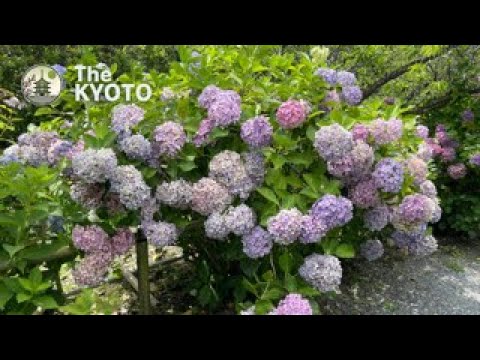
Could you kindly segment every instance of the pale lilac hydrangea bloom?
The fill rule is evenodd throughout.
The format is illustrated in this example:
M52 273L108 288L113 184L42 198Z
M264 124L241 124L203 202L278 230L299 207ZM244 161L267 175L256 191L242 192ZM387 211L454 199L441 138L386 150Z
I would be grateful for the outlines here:
M156 197L160 203L167 205L174 208L184 209L188 208L191 202L192 194L192 184L184 179L180 179L169 182L164 182L158 185L156 192Z
M436 187L432 181L428 180L426 180L419 185L420 192L425 195L431 198L435 198L437 195L437 191Z
M266 170L265 167L265 160L264 156L261 152L252 151L248 152L245 152L241 154L244 164L246 171L252 182L254 186L260 186L263 184Z
M353 160L351 154L347 154L341 158L333 160L327 162L327 169L330 174L336 177L343 178L350 176L354 170L353 165Z
M398 140L401 138L403 131L403 125L402 121L398 119L393 118L387 121L381 119L377 119L373 121L370 125L370 132L376 144L380 145L384 145Z
M111 178L111 191L118 193L121 203L127 208L131 210L135 210L142 207L142 206L150 197L151 188L146 184L140 171L136 169L133 165L124 165L116 168Z
M150 142L142 135L138 134L122 139L119 143L120 149L130 158L136 160L142 160L144 161L150 159L152 150Z
M342 93L341 97L347 104L352 106L357 105L362 101L363 97L363 93L359 86L347 86L342 88Z
M367 142L369 134L369 129L366 125L362 124L355 124L352 129L352 134L354 142L355 141L361 140L362 141Z
M301 228L301 232L299 237L299 241L304 244L320 242L323 237L325 236L328 231L327 227L321 220L310 215L306 215L302 217Z
M338 70L336 79L337 83L343 87L354 86L356 83L356 78L354 73L346 71L339 71Z
M384 192L397 193L399 192L403 183L403 170L402 165L398 162L390 158L384 158L378 162L372 174L374 180L378 188Z
M416 238L408 244L408 248L409 254L420 257L430 255L435 252L438 248L438 244L436 239L431 235L427 235L427 236Z
M178 230L175 225L170 223L164 222L147 222L142 224L142 230L148 242L155 247L160 248L172 245L177 241L179 234Z
M429 135L429 131L428 127L427 127L423 125L418 125L416 128L416 132L417 136L418 136L423 139L427 139Z
M308 283L320 291L327 292L337 290L342 278L342 269L340 261L336 257L329 255L322 255L314 253L306 257L303 264L299 269L299 275Z
M102 198L104 191L103 185L98 184L88 184L81 182L74 182L70 187L70 196L73 201L87 209L95 209L99 207L102 202Z
M253 210L245 204L240 205L235 207L229 207L226 212L224 216L225 220L225 225L229 231L238 236L244 235L250 232L256 224L256 216Z
M290 209L285 209L281 210L278 214L274 216L269 218L267 222L267 226L268 232L272 235L275 242L284 245L288 245L296 241L301 234L302 230L302 215L300 211L295 208Z
M154 131L154 140L152 146L152 150L155 156L166 156L172 158L176 156L180 152L182 148L185 144L187 139L186 134L184 130L182 125L172 121L167 121L161 125L156 127Z
M222 90L216 94L215 99L208 107L208 117L214 121L216 126L221 127L225 127L235 123L239 121L241 114L241 103L239 95L235 92L231 90L226 91Z
M243 251L249 258L256 259L264 256L270 253L273 246L273 241L272 237L269 232L268 232L261 227L260 226L256 226L247 234L242 237Z
M221 213L215 212L208 216L204 223L205 233L207 237L212 239L219 240L223 240L227 237L230 232L230 230L227 226L225 222L225 217Z
M201 121L198 129L192 140L193 144L197 147L199 147L207 143L209 135L213 130L215 127L215 121L211 119L207 118Z
M134 104L128 105L121 104L116 106L112 111L111 129L121 138L131 135L131 128L135 126L144 119L145 111L141 108Z
M432 213L432 209L430 203L428 202L429 198L422 194L414 194L412 195L408 195L403 199L398 208L398 218L402 223L409 224L415 224L424 223L428 222L431 217Z
M480 153L476 153L470 157L469 161L471 165L479 167L480 165Z
M360 252L363 257L369 261L373 261L378 259L382 257L384 253L384 249L383 245L381 241L377 239L373 239L375 240L368 240L360 246Z
M221 90L221 89L214 85L208 85L208 86L204 88L202 92L198 98L198 102L199 106L205 109L207 109L212 105L215 100L217 95Z
M192 188L191 209L203 215L208 215L214 212L222 212L226 207L232 203L233 198L225 187L211 178L203 178L194 184L193 184Z
M351 152L354 145L351 132L349 132L341 126L335 123L331 125L322 127L315 133L314 146L322 158L326 161L330 161L342 158L343 157Z
M379 194L378 194L375 182L373 179L368 179L358 183L354 187L350 189L349 193L349 197L353 204L361 208L366 209L375 206L379 204L380 200Z
M88 149L75 155L72 159L72 165L73 173L83 181L90 184L97 183L102 183L108 180L112 176L113 172L117 166L117 159L115 153L110 148L103 148L101 149Z
M462 163L456 163L458 164L453 164L449 166L448 166L447 170L448 174L452 179L457 180L458 180L465 177L467 173L467 169L465 165Z
M388 206L384 205L380 205L373 208L364 213L364 221L366 228L372 231L379 231L386 227L390 221L391 217L391 212Z
M120 228L112 238L112 248L113 254L119 256L124 255L134 246L135 242L135 236L132 231L128 228Z
M72 241L74 246L78 249L83 251L87 253L93 253L97 252L102 251L109 245L109 237L107 233L100 227L96 225L87 226L83 227L76 224L72 231Z
M90 254L83 258L82 260L75 268L72 272L73 278L75 283L81 286L95 286L100 284L105 278L108 271L109 267L113 260L112 254L107 252L95 252L97 253Z
M303 298L300 294L292 293L293 294L288 294L285 298L281 300L276 308L269 313L269 315L313 315L313 311L310 304L308 300Z
M256 148L266 147L271 144L273 133L273 128L270 124L268 118L264 116L258 116L248 120L242 124L240 134L243 141L251 147Z
M462 112L462 117L463 121L467 122L471 122L473 121L475 116L474 113L471 109L467 109Z
M315 202L310 210L309 214L315 218L322 221L329 230L335 227L347 224L353 217L353 206L350 200L341 196L337 197L333 195L327 194Z
M334 69L324 68L320 68L315 71L315 75L316 75L322 78L326 82L330 85L336 85L337 81L337 73Z
M426 180L428 173L428 167L426 163L421 159L415 156L412 156L406 160L405 164L405 168L408 173L413 177L415 186L422 183Z

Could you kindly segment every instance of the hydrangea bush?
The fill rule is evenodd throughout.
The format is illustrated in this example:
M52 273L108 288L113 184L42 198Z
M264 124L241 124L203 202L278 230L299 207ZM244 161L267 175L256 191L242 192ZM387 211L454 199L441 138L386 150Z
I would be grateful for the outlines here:
M133 232L158 248L174 244L182 247L186 258L196 267L192 290L201 305L213 308L235 302L237 310L260 314L319 313L312 298L326 292L335 291L341 283L343 262L358 255L371 262L381 257L389 241L416 256L428 255L436 249L436 243L427 224L438 221L441 211L434 187L428 180L428 167L419 154L426 141L416 133L415 117L404 114L404 108L374 100L358 106L363 97L353 73L326 68L322 61L304 54L278 54L275 47L198 47L193 57L191 47L179 47L180 62L172 64L169 74L124 74L118 77L119 82L149 82L155 90L153 99L145 103L111 104L90 104L86 113L76 113L68 130L56 130L73 139L71 149L75 148L65 174L74 201L96 215L91 225L85 221L72 231L73 244L86 255L75 270L77 282L85 284L99 283L113 257L133 245ZM58 135L45 132L19 139L19 146L37 146L37 137L50 143ZM43 152L40 159L30 155L24 160L33 165L44 161ZM4 157L18 150L10 148Z

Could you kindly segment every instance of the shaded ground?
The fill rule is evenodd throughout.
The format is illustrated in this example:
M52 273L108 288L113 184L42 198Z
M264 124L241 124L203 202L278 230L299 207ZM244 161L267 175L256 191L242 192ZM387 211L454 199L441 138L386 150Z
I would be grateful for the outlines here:
M365 261L353 262L344 268L344 278L340 289L341 294L331 296L320 301L320 308L324 314L423 314L427 315L440 314L480 314L480 244L461 242L456 238L454 244L443 241L435 254L424 258L404 257L395 252L387 253L383 259L369 263Z

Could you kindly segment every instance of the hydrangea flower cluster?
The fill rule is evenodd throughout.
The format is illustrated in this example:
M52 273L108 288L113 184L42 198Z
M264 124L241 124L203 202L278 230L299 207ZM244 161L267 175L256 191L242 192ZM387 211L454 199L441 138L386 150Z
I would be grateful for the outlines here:
M360 248L360 252L363 257L369 261L373 261L378 259L382 257L384 253L384 249L383 245L381 241L377 239L373 239L375 240L368 240L364 243L362 244Z
M348 104L353 106L358 104L362 101L363 97L363 93L360 88L356 85L357 81L355 74L347 71L336 71L332 69L326 68L320 68L315 71L315 75L320 77L331 86L337 86L337 85L342 87L341 94L341 98Z
M113 173L110 179L111 181L111 191L118 193L121 202L127 209L134 210L141 208L142 206L150 197L151 190L143 179L142 174L132 165L124 165L116 168Z
M148 242L152 245L159 248L172 245L177 241L179 234L177 227L173 224L165 222L144 221L141 225L142 230Z
M298 127L302 125L305 121L309 112L309 108L305 102L291 99L281 104L276 113L276 118L280 126L284 129L293 129Z
M369 129L372 136L374 140L376 145L383 145L394 142L400 139L402 135L403 131L403 124L401 120L394 118L387 121L381 119L377 119L373 121L370 125Z
M310 215L306 215L302 217L301 228L301 232L299 237L299 241L304 244L313 243L319 242L327 233L328 229L321 219L315 218Z
M466 122L471 122L473 121L475 117L474 112L470 109L466 109L462 112L461 116L463 121Z
M292 293L293 294L288 294L285 298L281 300L276 308L269 313L269 315L313 315L313 311L310 304L308 300L303 298L300 294Z
M117 159L115 153L109 148L103 149L88 149L73 156L72 161L72 167L74 175L84 182L89 184L102 183L108 180L112 175L117 165Z
M222 212L226 207L232 203L233 199L228 191L229 190L213 179L204 177L194 184L193 184L192 188L191 209L203 215L208 215L214 212Z
M301 212L295 208L290 209L285 209L281 210L278 214L268 219L267 226L268 231L273 237L274 242L283 245L288 245L294 242L298 239L302 232L302 223L303 217Z
M159 202L174 208L183 209L187 209L190 205L192 197L192 184L184 179L179 179L169 182L164 182L157 187L156 193L156 197Z
M72 232L72 239L73 243L76 248L85 252L87 256L77 265L73 272L74 279L77 284L85 286L91 286L98 285L104 278L115 256L120 256L126 254L135 242L134 234L129 229L125 228L118 229L116 234L111 239L103 229L96 225L88 226L84 227L76 225Z
M143 135L137 134L121 140L119 144L120 149L130 158L134 160L138 160L147 161L151 158L152 154L152 149L151 144Z
M256 226L256 216L253 210L245 204L240 205L235 207L231 206L222 214L221 212L215 212L210 215L205 222L205 229L207 237L219 240L223 240L231 233L240 236L246 235Z
M88 209L94 209L99 207L102 203L102 199L104 191L102 184L89 184L82 182L74 182L70 188L70 196L73 201L79 204Z
M242 159L241 155L233 151L228 150L224 150L213 157L209 164L209 177L226 187L231 195L238 196L243 199L246 199L254 188L255 187L249 175Z
M449 165L447 169L447 172L450 177L455 180L458 180L465 177L467 173L467 169L465 165L462 163L458 163L450 165Z
M427 127L423 125L418 125L416 128L416 132L417 136L418 136L423 139L427 139L429 136L429 131L428 127Z
M423 182L419 185L420 193L421 193L431 198L436 198L437 194L437 190L436 187L432 181L428 180L427 180Z
M241 154L244 164L246 171L254 186L261 186L264 181L266 169L265 168L265 162L264 155L260 152L251 151L249 152L245 152Z
M341 97L348 105L352 106L357 105L362 101L363 97L363 93L359 87L357 86L344 86L342 89Z
M154 157L163 156L173 158L180 152L182 148L185 144L187 139L186 134L184 130L182 125L172 121L168 121L158 126L154 130L153 134L152 151Z
M476 153L471 156L469 160L470 164L474 166L480 167L480 153Z
M362 124L355 124L353 128L352 129L352 136L354 141L356 141L360 140L366 143L370 132L368 127L366 125Z
M141 108L134 104L128 105L120 104L115 107L112 111L111 129L117 134L120 139L127 137L131 135L131 129L144 119L145 111Z
M273 128L270 124L268 118L264 116L259 116L248 120L242 124L241 129L240 135L243 141L248 145L253 148L260 148L268 146L271 143L273 134Z
M405 165L406 172L408 172L413 178L416 185L422 184L426 179L428 172L428 167L426 163L421 159L417 157L413 156L406 160Z
M375 181L371 179L360 182L350 189L349 197L353 204L361 208L365 209L373 207L379 204L380 200Z
M403 168L401 164L393 159L389 158L384 158L377 163L373 172L372 175L377 187L384 192L395 193L399 192L403 183Z
M214 121L216 126L223 128L235 123L236 123L240 120L241 112L241 99L239 95L235 91L231 90L218 90L212 98L213 100L209 105L207 109L208 111L208 117Z
M303 264L299 269L299 275L308 283L320 291L327 292L337 290L342 278L342 269L339 259L331 255L322 255L314 253L306 257Z
M337 84L337 73L334 69L324 68L320 68L315 71L315 75L319 76L320 77L330 85L333 86Z
M353 207L352 203L349 199L339 196L338 197L333 195L327 194L315 202L312 206L309 213L312 217L321 220L329 230L335 227L347 224L353 217Z
M256 226L247 234L242 237L243 251L249 258L255 259L263 257L268 254L269 254L273 246L273 242L272 235L267 231L260 226Z
M436 239L431 235L425 235L423 229L417 232L409 233L400 231L396 231L392 234L392 238L395 244L398 248L407 249L409 253L415 256L426 256L431 254L438 249L438 244Z
M373 208L364 213L364 221L365 227L372 231L379 231L386 227L389 223L391 219L391 211L389 207L385 205L380 205Z
M352 151L354 144L352 137L352 134L341 126L335 123L336 124L321 127L315 134L314 145L320 156L326 161L332 161L340 159Z
M199 147L207 143L209 135L213 130L215 127L215 121L209 118L206 118L201 121L198 129L196 134L195 135L192 140L193 144L197 147Z

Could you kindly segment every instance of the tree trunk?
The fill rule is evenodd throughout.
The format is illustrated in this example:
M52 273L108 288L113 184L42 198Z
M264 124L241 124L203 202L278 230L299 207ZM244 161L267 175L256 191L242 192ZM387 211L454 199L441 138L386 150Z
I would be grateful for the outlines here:
M136 247L137 265L138 291L139 313L141 315L151 315L150 287L149 278L148 250L148 245L147 241L142 232L138 232L137 237Z

